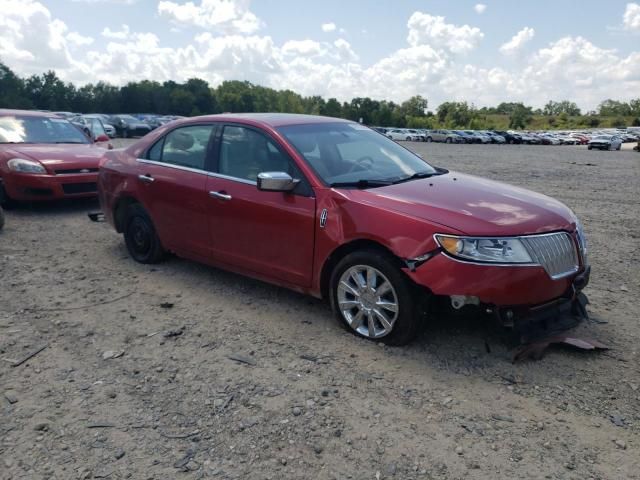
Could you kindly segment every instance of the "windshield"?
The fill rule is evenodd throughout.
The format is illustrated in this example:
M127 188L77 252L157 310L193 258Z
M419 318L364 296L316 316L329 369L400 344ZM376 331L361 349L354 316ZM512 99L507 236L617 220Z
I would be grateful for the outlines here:
M95 139L101 136L105 136L107 135L102 122L99 118L91 117L85 117L87 121L87 126L91 133L92 138Z
M0 143L33 143L37 144L48 143L80 143L85 144L89 143L88 138L77 128L65 119L30 116L4 116L0 118Z
M406 179L417 174L438 174L437 170L419 157L386 137L366 127L351 123L325 123L304 125L284 126L278 129L308 162L325 183L330 184L357 182L394 182Z

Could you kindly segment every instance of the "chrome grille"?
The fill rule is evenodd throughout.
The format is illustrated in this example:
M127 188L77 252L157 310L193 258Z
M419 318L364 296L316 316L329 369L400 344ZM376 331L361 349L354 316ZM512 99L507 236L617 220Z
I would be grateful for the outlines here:
M523 243L533 261L541 265L552 279L557 279L571 274L577 271L579 267L577 254L574 242L569 234L565 233L556 233L552 234L520 237Z

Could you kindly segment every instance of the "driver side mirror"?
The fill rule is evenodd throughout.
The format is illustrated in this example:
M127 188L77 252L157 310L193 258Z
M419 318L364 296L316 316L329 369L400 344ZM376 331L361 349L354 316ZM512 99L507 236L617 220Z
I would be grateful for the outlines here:
M261 191L284 192L292 192L300 182L300 180L294 179L287 173L283 172L263 172L258 174L257 179L257 188Z

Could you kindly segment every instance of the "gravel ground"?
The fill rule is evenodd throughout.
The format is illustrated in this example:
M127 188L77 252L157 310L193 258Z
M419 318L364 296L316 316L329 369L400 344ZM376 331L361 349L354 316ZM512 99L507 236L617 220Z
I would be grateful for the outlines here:
M264 479L484 479L489 478L640 479L640 373L639 369L640 217L640 155L633 152L589 152L583 147L473 146L415 144L410 146L439 166L510 182L559 198L573 208L586 226L593 269L589 309L596 320L581 327L585 334L613 347L602 354L552 348L542 361L513 364L502 334L478 319L438 318L410 347L392 348L358 339L337 326L326 304L285 290L177 258L151 268L130 261L122 240L107 224L90 224L85 213L97 208L93 201L22 207L8 212L0 244L0 477L4 479L76 478L143 479L195 478ZM44 346L44 350L17 367L11 362Z

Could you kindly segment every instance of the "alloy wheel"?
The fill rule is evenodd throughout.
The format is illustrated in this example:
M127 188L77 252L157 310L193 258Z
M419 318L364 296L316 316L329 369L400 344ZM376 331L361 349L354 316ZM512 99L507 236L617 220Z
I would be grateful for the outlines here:
M379 270L367 265L354 265L346 270L340 277L337 294L338 305L343 317L351 328L363 336L370 338L380 338L389 334L392 330L399 313L399 306L398 297L392 284Z

